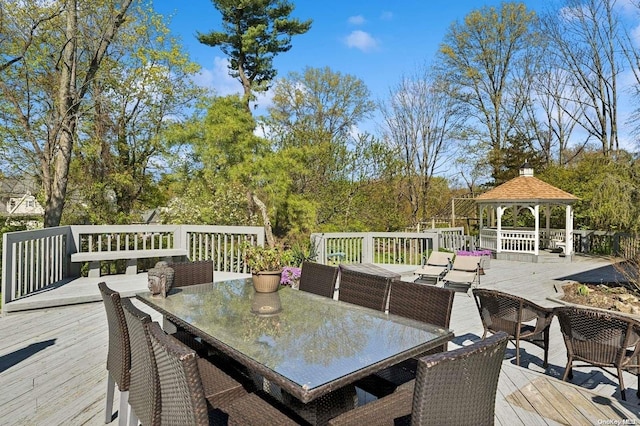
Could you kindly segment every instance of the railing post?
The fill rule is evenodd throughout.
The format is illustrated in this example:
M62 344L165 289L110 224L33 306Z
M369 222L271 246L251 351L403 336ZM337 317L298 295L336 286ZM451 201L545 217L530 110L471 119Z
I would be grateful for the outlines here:
M187 258L191 260L191 253L189 253L189 248L187 242L187 229L182 225L178 225L173 234L174 242L174 248L181 249L187 249Z
M362 263L373 263L374 259L373 258L373 237L371 233L366 233L363 235L362 246Z
M3 236L2 267L2 280L1 284L2 296L2 306L6 306L7 303L12 301L14 279L13 266L13 247L9 247L9 234L5 233Z
M315 233L311 235L311 244L315 251L317 256L315 260L319 263L323 264L327 264L326 241L324 234L319 234Z
M79 277L81 273L81 264L71 262L71 254L78 252L78 243L74 237L73 230L72 226L67 226L67 231L65 235L66 243L65 266L66 264L67 277Z
M613 236L612 247L612 254L616 256L618 256L620 252L620 234L616 232Z

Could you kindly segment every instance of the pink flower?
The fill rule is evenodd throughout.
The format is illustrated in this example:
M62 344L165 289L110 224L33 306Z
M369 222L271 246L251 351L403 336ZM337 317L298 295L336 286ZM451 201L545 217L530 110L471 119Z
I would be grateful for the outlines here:
M281 278L280 283L282 285L292 286L295 282L299 280L301 275L301 268L297 267L285 266L282 270Z

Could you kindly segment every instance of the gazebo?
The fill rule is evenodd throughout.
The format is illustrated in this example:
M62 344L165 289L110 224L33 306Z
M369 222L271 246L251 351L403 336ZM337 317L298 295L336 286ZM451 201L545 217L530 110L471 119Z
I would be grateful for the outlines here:
M520 170L520 175L482 194L475 199L479 209L480 241L480 248L493 251L498 259L538 262L542 254L555 253L570 260L573 254L573 212L572 205L578 198L533 176L533 170L526 162ZM551 220L553 208L564 208L564 229L551 229Z

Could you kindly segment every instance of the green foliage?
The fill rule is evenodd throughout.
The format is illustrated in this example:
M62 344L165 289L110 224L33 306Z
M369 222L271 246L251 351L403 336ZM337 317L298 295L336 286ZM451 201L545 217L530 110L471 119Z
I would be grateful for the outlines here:
M294 259L293 259L291 251L282 249L278 247L265 247L247 243L243 246L244 260L249 269L253 272L268 271L274 271L281 270L283 266L291 265Z
M292 245L290 250L292 259L292 265L297 266L301 266L304 261L317 261L318 254L316 245L308 237L303 242L299 242Z
M275 77L277 72L273 65L273 60L276 55L290 50L292 36L306 33L311 28L311 19L303 22L290 16L294 9L294 5L285 0L222 0L212 0L215 8L222 14L222 29L205 34L198 32L197 37L201 43L214 47L218 47L228 56L230 75L240 81L244 89L243 103L247 109L254 92L263 92L269 89L269 84Z
M389 148L370 135L364 134L354 136L352 132L359 122L370 115L376 106L369 98L370 93L362 81L356 77L335 72L328 68L307 68L302 73L290 73L286 79L279 80L274 88L274 99L265 122L277 150L270 159L270 164L277 167L280 172L271 167L270 173L287 173L278 179L280 191L271 198L276 209L276 231L280 234L307 235L311 232L347 226L351 229L360 227L360 213L372 211L372 204L365 201L366 195L361 189L384 173L386 163L390 159Z
M524 163L528 163L537 173L543 172L546 165L542 154L533 148L531 139L520 133L506 137L506 147L498 151L492 151L491 156L491 163L495 165L497 169L495 172L495 186L499 185L513 178L518 176L520 168Z
M245 188L235 182L213 186L206 181L197 179L189 183L184 191L170 200L162 213L163 223L176 224L198 224L244 226L257 226L259 222L255 214L249 214L248 202Z
M286 169L278 172L270 160L270 151L266 140L255 135L254 130L256 125L252 116L243 106L239 97L234 95L209 99L209 105L203 117L196 113L184 126L174 126L170 131L171 143L174 148L181 145L187 146L189 154L182 165L179 165L180 172L176 177L177 181L173 184L175 195L170 202L167 220L191 221L195 220L203 223L255 225L259 223L255 207L250 199L250 194L254 192L269 194L273 189L280 186L280 178L286 174ZM273 194L279 193L274 189Z
M578 295L583 296L588 296L590 292L590 290L588 286L584 284L580 284L577 288L578 289L576 291Z
M253 133L257 125L250 112L244 109L242 102L236 94L231 96L211 98L205 116L201 118L197 116L180 130L175 129L171 136L176 141L184 141L189 143L192 148L197 165L196 170L200 171L203 178L212 182L224 182L230 179L236 180L250 188L259 183L261 179L258 175L261 161L269 151L267 142Z
M72 165L73 189L87 201L85 216L90 223L129 223L145 209L165 204L166 199L154 182L154 172L158 172L156 160L168 149L163 133L170 121L180 117L184 108L200 96L203 91L189 82L198 69L181 50L181 46L170 34L162 16L143 6L138 6L131 12L131 21L122 28L120 43L113 47L112 54L105 63L105 77L93 83L94 96L91 100L93 107L87 114Z
M623 152L614 157L604 155L598 152L587 152L579 157L570 167L550 166L539 177L549 183L575 195L581 199L574 206L574 226L579 229L600 229L612 231L640 231L640 179L639 166L633 157ZM563 220L563 211L556 211L553 215L560 216L558 220Z

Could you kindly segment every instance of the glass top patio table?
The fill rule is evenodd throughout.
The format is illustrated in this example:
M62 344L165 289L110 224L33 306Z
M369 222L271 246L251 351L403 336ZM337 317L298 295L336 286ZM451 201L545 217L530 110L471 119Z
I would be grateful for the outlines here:
M277 385L305 403L382 369L427 351L453 338L453 334L450 330L286 287L274 293L255 293L250 278L171 289L166 298L153 296L148 292L138 294L137 298L161 313L168 319Z

